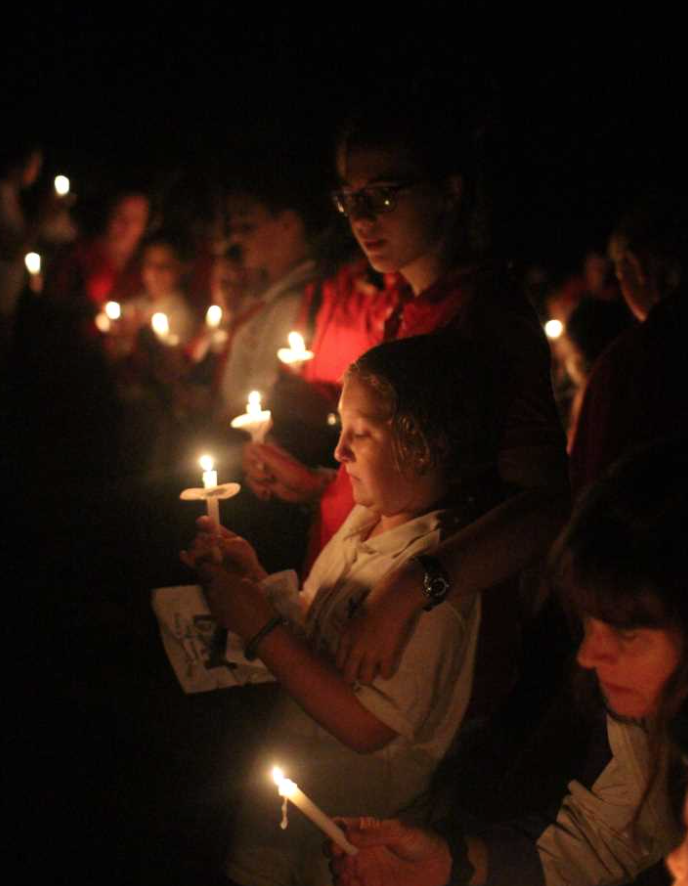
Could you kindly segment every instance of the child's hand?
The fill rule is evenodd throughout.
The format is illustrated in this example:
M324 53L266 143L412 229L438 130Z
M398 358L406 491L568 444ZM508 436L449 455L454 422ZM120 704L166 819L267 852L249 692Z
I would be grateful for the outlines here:
M246 540L223 527L217 528L208 517L202 517L197 520L198 532L188 550L182 551L180 557L185 564L201 572L210 565L221 566L227 571L256 582L262 581L267 575L259 561L255 551Z

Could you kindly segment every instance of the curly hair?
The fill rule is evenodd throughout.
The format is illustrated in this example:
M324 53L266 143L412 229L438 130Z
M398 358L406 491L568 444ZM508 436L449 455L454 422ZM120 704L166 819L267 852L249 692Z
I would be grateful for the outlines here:
M463 482L478 476L495 465L502 430L504 386L501 382L501 363L497 358L487 359L486 348L453 333L445 333L404 339L382 344L368 351L348 368L345 378L354 377L369 385L379 397L391 422L394 459L398 470L406 474L422 474L438 466L445 471L449 482Z

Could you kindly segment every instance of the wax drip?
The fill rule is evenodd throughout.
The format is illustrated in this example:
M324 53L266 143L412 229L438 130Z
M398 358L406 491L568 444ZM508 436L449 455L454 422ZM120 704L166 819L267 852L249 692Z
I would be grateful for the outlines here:
M280 828L284 830L288 828L288 799L286 796L283 798L282 809L282 819L280 823Z

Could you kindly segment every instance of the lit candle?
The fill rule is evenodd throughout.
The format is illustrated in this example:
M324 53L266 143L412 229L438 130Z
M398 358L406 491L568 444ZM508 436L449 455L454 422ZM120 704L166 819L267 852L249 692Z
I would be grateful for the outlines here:
M556 319L551 319L545 323L544 328L546 336L550 339L558 339L564 333L564 326L562 322Z
M114 301L109 301L105 304L104 309L105 313L109 319L113 321L121 318L121 306L118 302Z
M151 326L153 330L160 339L164 341L168 338L170 330L168 316L162 312L157 312L152 315L151 322Z
M198 460L203 470L202 479L205 490L214 490L218 486L217 479L217 473L214 469L214 461L212 457L208 455L204 455ZM219 508L219 499L208 494L206 500L208 516L216 526L220 527Z
M208 307L206 314L206 324L213 329L217 329L222 321L223 313L222 308L218 305L213 304Z
M263 410L261 404L261 394L257 391L251 391L248 396L248 400L245 413L234 418L231 422L231 426L235 428L244 430L250 433L253 442L262 443L271 425L271 414L270 410Z
M314 354L305 348L305 343L301 334L297 332L293 331L288 334L289 348L280 348L277 355L281 362L298 368L304 362L313 358Z
M303 793L294 782L284 776L282 770L278 767L273 767L272 776L278 788L279 795L284 798L285 804L290 801L320 829L335 842L349 855L356 855L358 851L347 839L341 828ZM282 826L286 827L286 816L283 820Z
M29 273L33 276L40 274L41 270L41 256L35 252L30 252L25 255L25 265Z
M63 197L69 193L70 189L70 179L63 175L57 175L54 180L54 185L55 191L58 196Z

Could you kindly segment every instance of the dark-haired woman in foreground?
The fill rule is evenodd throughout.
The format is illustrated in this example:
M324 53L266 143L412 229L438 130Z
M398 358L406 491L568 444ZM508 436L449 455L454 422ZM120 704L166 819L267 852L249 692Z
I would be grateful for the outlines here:
M576 617L584 630L576 661L588 671L606 715L607 754L584 780L572 781L555 817L491 827L470 835L440 826L439 832L408 827L397 821L347 820L349 838L362 849L354 859L334 858L338 886L443 886L447 883L477 886L598 886L628 882L665 855L677 842L677 821L670 808L669 793L682 779L672 762L667 726L688 693L688 597L685 592L686 527L688 523L688 458L685 439L657 445L619 466L585 496L555 547L551 566L567 609Z

